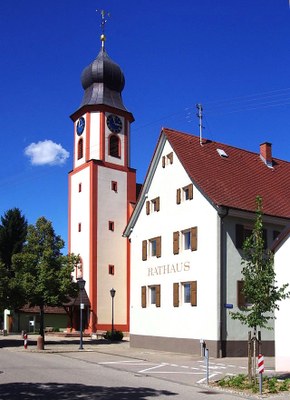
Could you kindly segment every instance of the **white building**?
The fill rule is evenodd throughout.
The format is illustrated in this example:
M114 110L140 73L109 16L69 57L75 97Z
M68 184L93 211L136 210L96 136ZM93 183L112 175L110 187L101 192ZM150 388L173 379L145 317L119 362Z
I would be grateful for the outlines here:
M275 369L278 371L290 371L290 344L288 338L289 332L288 325L289 327L290 304L290 299L285 299L279 303L279 310L275 311ZM289 266L290 252L290 227L287 227L275 241L273 248L275 255L274 259L276 276L278 287L286 283L290 283L290 270Z
M230 311L236 311L243 303L241 292L241 250L243 241L252 228L256 210L256 196L260 195L263 200L265 236L268 247L289 222L290 212L290 163L272 158L270 143L263 143L260 147L260 154L250 152L207 140L200 141L198 137L164 128L161 133L139 198L131 218L123 234L131 239L131 280L130 337L131 346L196 353L200 353L200 339L205 340L212 356L233 356L246 355L247 328L230 317ZM274 331L262 330L263 355L274 355Z

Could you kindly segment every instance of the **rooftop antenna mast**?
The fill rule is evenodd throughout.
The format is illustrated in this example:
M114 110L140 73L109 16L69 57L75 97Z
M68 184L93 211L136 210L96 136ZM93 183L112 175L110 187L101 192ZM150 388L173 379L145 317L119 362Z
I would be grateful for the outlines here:
M101 35L102 48L104 49L106 37L105 34L105 26L107 22L107 21L106 17L110 17L110 13L104 10L96 10L97 13L100 13L101 17L101 24L100 22L101 32L102 32Z
M196 107L198 111L197 116L199 119L199 139L201 147L203 145L202 140L202 132L204 128L202 124L203 113L202 115L203 109L202 104L198 103L200 104L196 104Z

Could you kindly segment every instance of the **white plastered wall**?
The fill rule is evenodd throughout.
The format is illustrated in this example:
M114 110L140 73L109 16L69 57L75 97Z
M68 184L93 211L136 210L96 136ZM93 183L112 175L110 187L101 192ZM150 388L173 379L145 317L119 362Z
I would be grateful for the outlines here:
M290 299L284 299L279 304L280 309L275 311L276 320L275 321L275 367L276 371L290 371L290 354L289 331ZM279 287L284 284L290 282L290 270L289 266L290 252L290 234L278 249L275 254L275 268L277 284Z
M131 303L130 318L131 334L167 337L200 339L204 338L214 340L218 340L218 304L217 265L218 261L217 242L218 226L217 213L195 186L193 190L193 199L176 204L176 190L191 183L190 179L174 153L173 158L173 164L169 164L162 168L162 156L160 159L150 188L147 194L148 201L160 196L160 211L146 215L145 202L131 236ZM179 255L173 255L173 232L187 229L198 226L198 251L180 250ZM173 307L173 282L197 281L197 307L193 307L189 304L183 304L182 291L180 292L180 307ZM162 254L160 258L148 257L147 261L142 261L142 240L162 236ZM161 308L150 304L149 294L147 289L147 308L141 308L141 287L161 284ZM166 155L173 151L170 144L166 142L162 155Z
M90 231L89 227L90 222L89 218L90 206L89 200L90 192L90 170L89 166L75 174L72 174L70 178L71 180L71 194L70 198L71 204L71 241L70 252L81 255L83 268L83 277L86 281L86 288L89 288L89 248L88 243L90 243L89 238ZM81 224L81 233L78 228L80 222ZM81 190L79 193L79 185L81 182Z
M98 319L104 323L111 323L111 303L110 290L113 286L116 291L114 303L115 307L115 323L119 324L126 323L127 305L126 299L127 293L127 240L121 236L127 222L127 174L122 171L115 170L100 167L98 178L98 237L102 239L98 241L97 253L98 257L98 273L97 280L98 288L97 292L98 312ZM115 271L115 275L109 275L108 271L109 265L114 265ZM116 181L118 189L116 192L111 189L111 181ZM109 220L114 222L114 230L113 232L108 229Z

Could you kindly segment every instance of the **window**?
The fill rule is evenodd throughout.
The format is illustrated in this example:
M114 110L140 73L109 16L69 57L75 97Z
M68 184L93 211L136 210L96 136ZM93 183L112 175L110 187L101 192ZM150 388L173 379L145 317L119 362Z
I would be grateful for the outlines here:
M160 307L161 304L160 299L160 285L155 285L153 286L149 286L150 294L150 303L151 305L155 305L156 307Z
M166 165L174 164L173 163L173 152L170 153L165 156L165 154L162 158L162 166L164 169Z
M83 184L79 183L78 190L80 193L82 190L82 185Z
M184 201L191 200L193 199L193 185L192 183L182 188L178 188L176 194L176 203L179 204Z
M111 181L111 190L115 192L117 192L118 186L116 181Z
M154 286L152 287L150 287L150 304L154 304L155 306L156 302L156 287Z
M83 138L79 139L78 144L78 160L82 158L83 156L83 139L81 139Z
M175 232L173 232L173 254L179 254L180 248L180 235L182 239L182 250L187 250L196 251L197 249L197 227L192 227L181 232L181 236L179 231Z
M191 247L191 231L189 230L184 232L183 233L183 249L186 250L190 249Z
M157 252L157 243L156 239L152 239L151 241L150 239L150 255L152 256L156 256Z
M252 232L252 227L248 225L236 224L236 247L239 249L243 249L244 242L247 238L251 236ZM263 229L263 236L264 244L264 248L265 250L268 246L267 239L267 230L265 229Z
M180 292L180 287L181 285L182 297L182 304L189 304L192 306L197 306L197 281L192 281L188 282L184 282L180 284L178 283L173 283L173 306L175 307L179 307L180 305L180 298L179 300Z
M111 135L109 139L109 155L113 157L120 158L120 140L118 136L116 135Z
M184 187L183 188L183 198L185 201L188 200L192 200L193 198L193 184L190 184Z
M108 227L110 231L114 231L114 222L113 221L109 221L108 223Z
M142 286L141 289L141 306L142 308L146 308L147 306L147 291L149 295L149 299L148 300L150 305L155 305L156 307L160 307L161 305L161 299L160 295L161 291L161 286L159 285L150 285L152 286L148 286L148 292L146 286Z
M114 275L115 271L115 269L114 265L110 265L109 264L108 269L110 275Z
M161 237L157 237L149 240L150 248L150 256L153 257L160 257L161 255Z
M143 261L147 260L148 254L147 255L147 250L149 250L149 256L152 257L157 257L157 258L161 257L161 235L160 237L156 237L148 240L143 240L142 243L142 259ZM148 245L149 243L149 247L148 249Z
M190 283L184 283L183 286L183 302L186 303L190 303L191 301L191 288Z
M160 209L160 197L156 197L158 198L155 198L150 201L146 201L146 214L149 215L151 211L152 212L158 212Z
M81 232L81 223L78 223L78 232Z
M280 232L281 231L274 230L273 233L273 240L274 240L279 236Z

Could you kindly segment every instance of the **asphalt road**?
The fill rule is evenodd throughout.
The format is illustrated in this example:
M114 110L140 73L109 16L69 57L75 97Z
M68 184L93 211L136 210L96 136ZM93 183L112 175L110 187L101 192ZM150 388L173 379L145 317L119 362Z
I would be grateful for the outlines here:
M215 390L211 387L205 385L205 364L202 358L185 355L130 348L128 343L123 343L119 345L84 343L84 350L79 352L77 341L72 341L68 343L47 343L45 351L36 351L36 345L31 343L28 350L24 350L20 340L17 347L7 341L4 347L0 338L0 400L40 400L53 399L132 400L154 399L183 400L199 400L212 397L218 400L236 400L240 398L254 398ZM245 359L242 363L235 359L227 362L215 359L210 361L210 376L214 379L229 373L245 372Z

